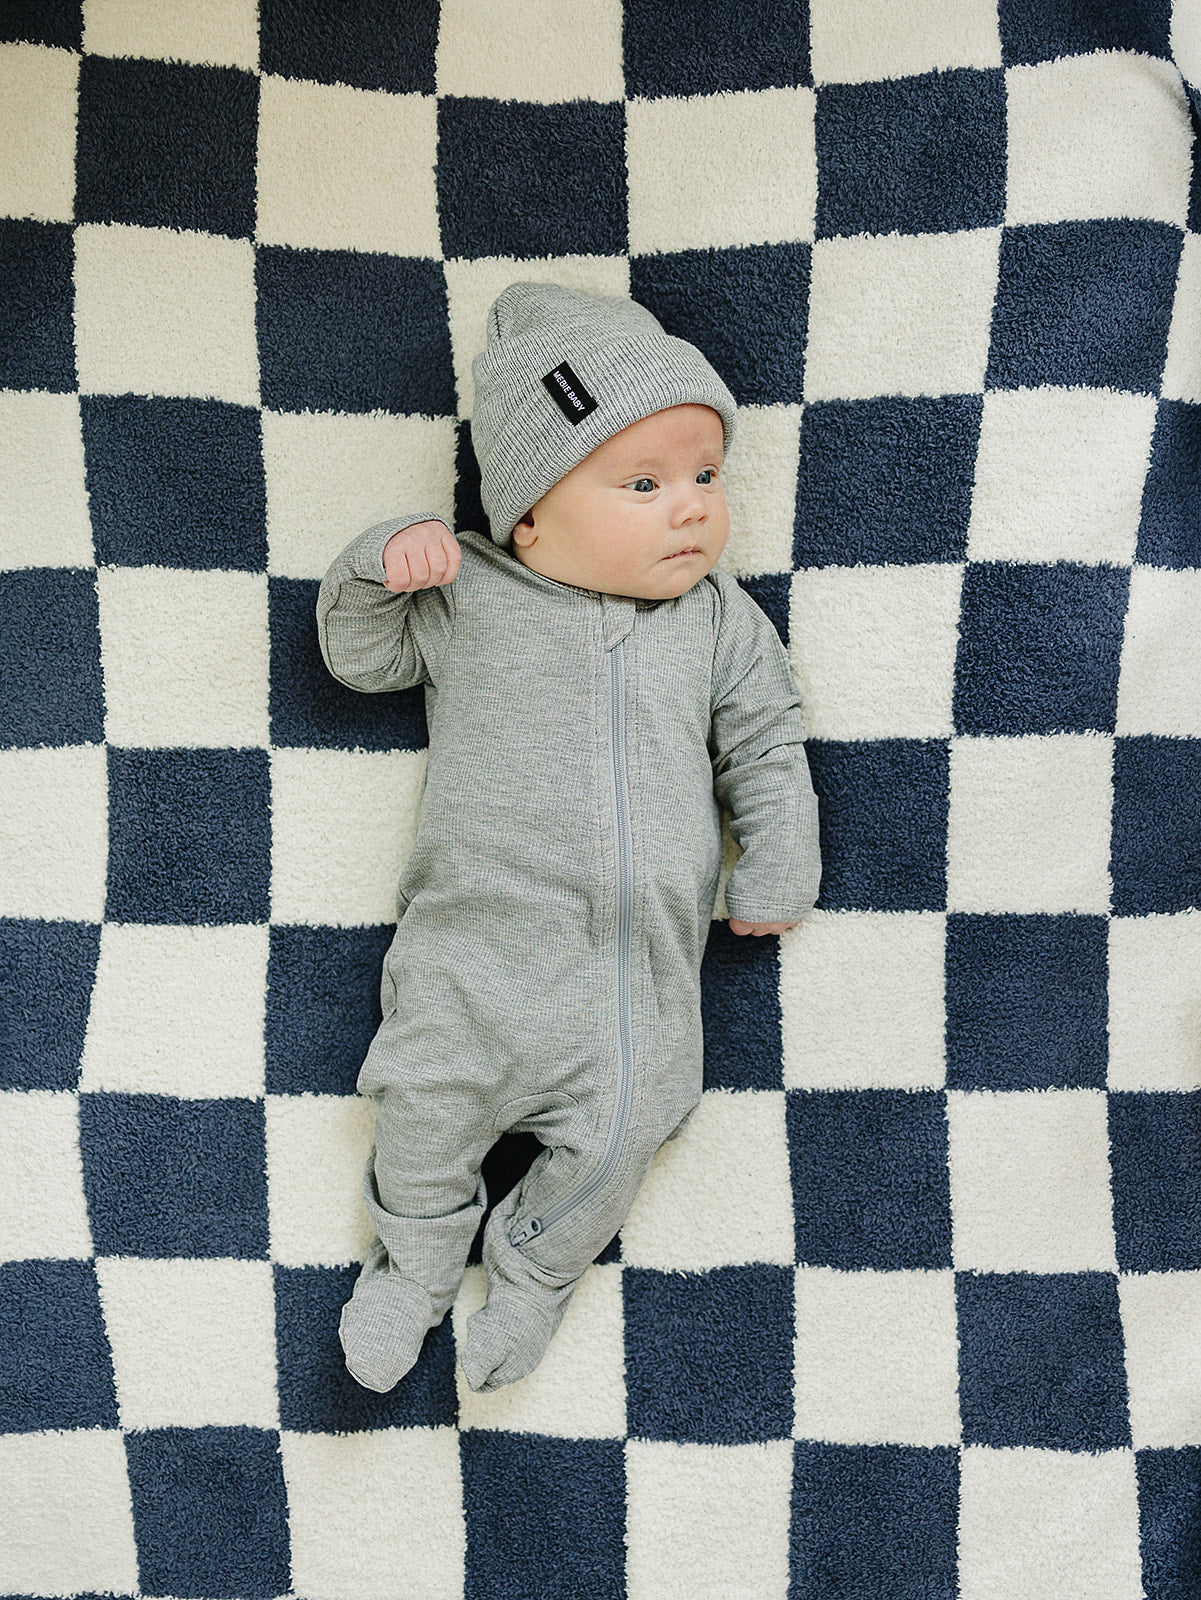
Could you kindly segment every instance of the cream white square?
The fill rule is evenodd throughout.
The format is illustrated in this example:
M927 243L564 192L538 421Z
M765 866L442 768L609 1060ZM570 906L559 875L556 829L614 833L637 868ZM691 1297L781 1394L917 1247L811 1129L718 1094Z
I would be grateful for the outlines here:
M959 1443L957 1314L953 1273L936 1271L850 1272L801 1267L796 1277L795 1437L844 1444L938 1446Z
M949 1092L947 1096L948 1152L954 1263L959 1270L1054 1273L1117 1270L1111 1206L1106 1095L1100 1091L1077 1089L1010 1092Z
M78 395L37 392L0 391L0 568L55 567L84 567L94 565Z
M810 0L810 44L814 82L857 82L913 75L961 67L996 68L1002 64L996 0L910 0L900 9L893 0Z
M634 1439L626 1445L627 1520L627 1600L785 1600L789 1592L789 1519L793 1450L788 1440L729 1446L666 1443Z
M1133 1451L1120 1450L1092 1453L1026 1448L1000 1450L971 1446L962 1451L958 1539L960 1600L1142 1600L1136 1470Z
M1121 1276L1118 1285L1124 1343L1133 1449L1172 1449L1201 1445L1201 1272L1174 1271Z
M363 1173L372 1142L374 1124L371 1103L358 1096L302 1094L266 1097L266 1150L271 1260L288 1267L345 1265L363 1260L374 1235L363 1201Z
M1129 217L1159 220L1183 227L1187 216L1192 135L1186 96L1175 65L1140 54L1114 51L1061 57L1041 64L1012 66L1006 71L1008 168L1006 220L1009 225L1052 223L1068 220Z
M0 1093L0 1260L90 1258L92 1243L83 1186L78 1121L78 1102L75 1094L40 1091Z
M280 1443L290 1516L292 1588L308 1600L424 1600L461 1600L465 1559L465 1531L457 1430L416 1427L341 1434L283 1432Z
M947 563L886 566L864 565L802 569L794 574L790 591L789 652L803 704L806 734L811 737L844 740L880 738L949 738L953 731L952 705L963 565Z
M572 1296L563 1319L538 1367L527 1377L492 1393L476 1394L468 1387L460 1368L456 1367L460 1429L486 1429L574 1438L624 1438L626 1431L624 1364L624 1330L620 1265L589 1266ZM482 1266L468 1267L452 1313L456 1343L462 1349L467 1318L484 1304L486 1283Z
M265 575L235 572L103 567L98 574L99 612L106 699L106 738L113 746L177 748L266 746L269 735L268 710L269 642L267 581Z
M1117 1091L1186 1092L1201 1089L1201 911L1191 910L1182 913L1111 919L1108 937L1108 1088Z
M517 259L506 256L447 259L443 268L447 290L449 327L460 418L471 418L474 400L473 360L485 348L487 312L495 299L511 282L557 283L580 292L603 295L630 295L629 261L627 256L563 256Z
M396 920L395 883L414 841L426 752L401 751L378 753L285 749L271 752L272 802L272 922L343 926L378 925Z
M0 215L46 221L74 221L75 153L79 57L71 51L24 43L0 44Z
M352 537L392 517L425 510L443 516L454 526L455 419L397 416L377 411L356 416L311 412L291 414L262 413L263 458L266 486L268 569L271 575L319 579Z
M1161 396L1165 399L1176 399L1196 403L1201 402L1201 235L1186 231L1179 265L1164 370L1161 382Z
M248 925L194 926L104 924L82 1057L80 1083L81 1090L154 1094L187 1098L255 1097L263 1094L265 997L268 959L268 928Z
M255 0L206 0L202 6L191 0L83 0L83 46L85 53L117 57L147 57L256 70L258 65L258 8Z
M0 750L0 853L7 865L0 879L0 916L101 922L104 910L107 866L107 773L104 749L98 745L77 747Z
M1187 738L1201 735L1201 569L1167 570L1136 565L1132 570L1121 657L1115 731L1120 735L1156 734Z
M739 406L736 440L721 472L730 514L730 536L718 568L740 577L792 571L794 527L802 407L798 405Z
M1000 230L982 229L947 234L862 236L820 240L814 245L804 383L805 401L897 395L934 395L983 391L998 267Z
M272 1269L268 1262L215 1259L146 1260L102 1257L95 1262L105 1326L112 1352L120 1419L123 1429L224 1426L279 1427Z
M254 249L250 241L197 233L108 224L85 224L75 228L76 345L80 393L149 394L217 399L250 406L258 405L258 362L255 323Z
M261 80L258 132L258 238L261 243L332 249L386 252L402 256L441 259L434 166L437 145L436 102L431 95L390 93L265 75Z
M813 240L817 187L814 90L796 87L719 93L715 95L630 101L626 109L626 146L629 181L629 248L632 255L696 248L721 248Z
M435 69L437 94L536 103L584 100L615 101L624 96L621 38L623 11L619 0L593 0L584 8L570 0L507 0L504 6L489 5L488 0L444 0L440 7Z
M682 1134L661 1147L621 1229L623 1263L663 1270L703 1271L720 1266L762 1262L792 1265L795 1258L793 1213L783 1091L710 1090L705 1093Z
M137 1592L138 1566L124 1441L119 1431L95 1428L0 1435L0 1502L4 1507L5 1531L0 1543L0 1585L7 1594L72 1595L87 1591L128 1596Z
M1034 389L996 390L985 393L966 551L972 561L1071 562L1129 564L1134 557L1156 410L1155 398L1100 389L1039 387Z
M1113 738L1097 734L1043 736L958 738L950 741L950 793L947 838L947 910L974 912L1108 912L1110 891L1109 864Z
M813 912L780 940L780 987L784 1086L797 1089L942 1088L945 1079L945 915L931 912Z

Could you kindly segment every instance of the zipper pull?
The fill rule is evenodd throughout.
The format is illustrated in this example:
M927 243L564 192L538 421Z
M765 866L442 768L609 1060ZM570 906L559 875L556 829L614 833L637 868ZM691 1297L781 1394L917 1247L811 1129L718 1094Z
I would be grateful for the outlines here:
M543 1226L540 1218L531 1217L511 1234L509 1240L511 1245L518 1247L524 1244L543 1231Z

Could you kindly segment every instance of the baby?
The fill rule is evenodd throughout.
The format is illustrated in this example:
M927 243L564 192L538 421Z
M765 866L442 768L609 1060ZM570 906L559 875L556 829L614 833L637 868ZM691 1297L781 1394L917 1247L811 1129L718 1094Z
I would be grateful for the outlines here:
M378 1235L341 1317L340 1336L350 1374L381 1393L400 1381L453 1301L486 1203L480 1162L502 1132L531 1130L545 1147L521 1183L494 1208L483 1238L488 1300L468 1321L459 1358L471 1389L487 1392L528 1375L540 1361L580 1277L621 1226L658 1148L681 1130L702 1095L700 973L719 878L721 809L742 849L725 892L735 934L780 934L813 907L820 878L817 811L786 654L770 621L732 577L714 570L730 531L721 471L737 418L734 399L704 356L630 299L584 295L552 284L513 283L489 309L486 350L476 358L473 433L491 539L423 513L383 523L351 543L324 577L317 606L322 652L335 678L366 693L424 684L430 744L415 841L398 886L398 925L382 969L382 1020L357 1081L377 1112L364 1196Z

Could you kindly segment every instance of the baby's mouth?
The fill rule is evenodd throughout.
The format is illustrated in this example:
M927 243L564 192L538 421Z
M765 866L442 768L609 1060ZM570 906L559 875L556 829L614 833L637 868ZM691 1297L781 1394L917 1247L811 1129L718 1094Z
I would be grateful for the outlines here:
M696 555L701 553L700 546L691 546L674 553L663 559L671 560L681 556Z

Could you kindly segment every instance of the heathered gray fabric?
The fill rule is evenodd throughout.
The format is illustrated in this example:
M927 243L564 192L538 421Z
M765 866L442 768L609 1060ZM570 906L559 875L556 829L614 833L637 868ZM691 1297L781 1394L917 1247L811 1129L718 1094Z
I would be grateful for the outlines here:
M485 1201L479 1163L502 1131L531 1129L547 1147L518 1189L493 1211L483 1257L499 1302L547 1307L556 1322L572 1285L619 1228L656 1150L686 1119L702 1093L700 972L720 867L720 802L743 849L725 890L730 914L751 921L796 921L814 905L820 874L816 806L786 654L769 619L731 577L715 571L681 597L656 603L594 593L541 576L476 532L461 533L462 565L454 583L398 596L383 588L382 550L394 531L436 515L422 512L369 529L340 555L323 581L317 603L321 649L335 678L367 693L424 683L430 747L414 845L398 884L398 924L381 976L383 1020L357 1081L376 1106L376 1142L366 1173L366 1202L387 1254L368 1259L360 1285L383 1269L425 1286L437 1322L453 1300ZM509 1242L514 1217L540 1216L591 1173L606 1139L617 1079L615 856L609 725L609 650L624 639L626 734L634 878L632 1020L635 1072L628 1136L608 1184L521 1248Z
M481 471L481 498L495 543L507 546L515 523L576 464L620 430L659 410L686 403L708 404L722 417L725 452L730 452L736 425L737 403L716 371L694 344L666 333L652 313L628 297L587 295L556 284L520 282L508 286L491 306L486 323L486 348L473 361L475 394L470 433ZM569 421L541 380L565 361L597 406L580 422Z

